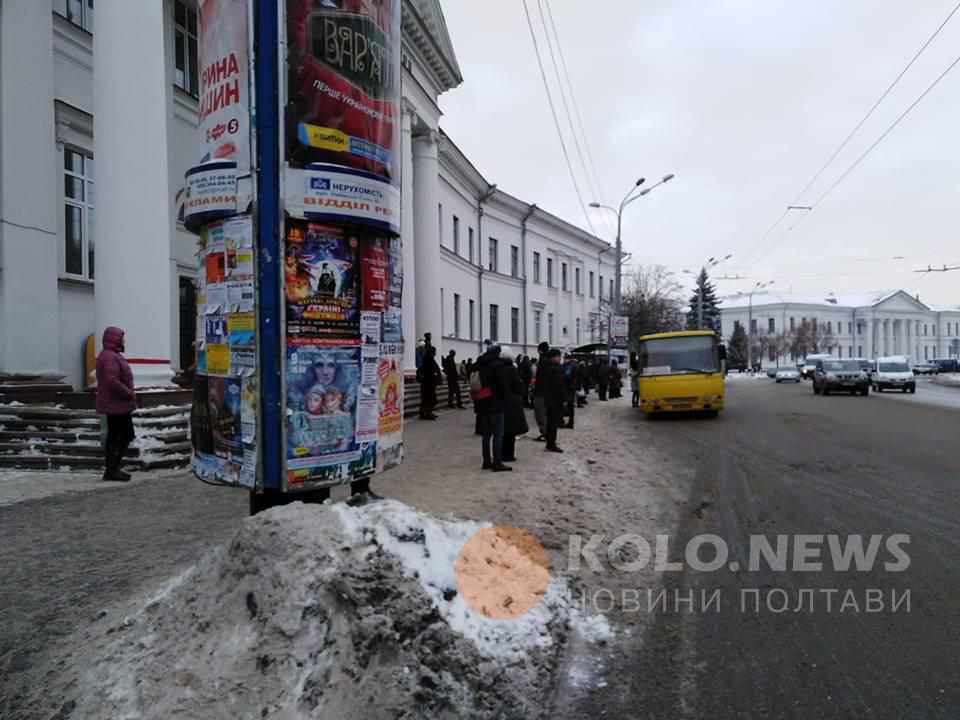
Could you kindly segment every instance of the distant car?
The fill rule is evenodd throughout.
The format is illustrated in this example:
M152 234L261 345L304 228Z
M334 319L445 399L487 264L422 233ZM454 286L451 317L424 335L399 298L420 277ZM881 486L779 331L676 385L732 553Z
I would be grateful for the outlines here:
M828 354L811 354L806 357L801 372L803 379L811 379L814 375L816 367L818 361L824 359L832 359L832 356Z
M910 368L908 358L900 356L878 357L870 377L873 390L880 393L886 390L899 390L903 392L916 393L916 379Z
M946 358L942 359L937 359L932 362L938 366L939 373L955 373L960 372L960 363L957 358Z
M860 368L860 363L854 360L830 359L817 359L813 376L813 389L815 394L826 395L837 391L868 396L870 391L870 382L867 374Z
M775 379L777 375L781 368L771 366L766 368L766 376L771 379Z
M787 382L801 383L801 378L800 371L795 368L788 367L786 368L781 368L776 372L775 377L776 383Z
M939 373L939 366L934 363L925 362L923 363L918 363L913 366L913 371L914 375L935 375Z

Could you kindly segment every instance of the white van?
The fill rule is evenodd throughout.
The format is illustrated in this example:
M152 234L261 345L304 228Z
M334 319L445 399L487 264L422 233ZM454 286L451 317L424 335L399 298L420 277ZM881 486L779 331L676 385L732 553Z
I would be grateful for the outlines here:
M818 360L834 359L832 355L828 354L810 354L805 357L801 373L802 378L807 379L812 379L816 365Z
M916 393L916 380L907 357L903 356L878 357L871 372L871 380L874 392L881 392L885 390L897 390L912 393Z

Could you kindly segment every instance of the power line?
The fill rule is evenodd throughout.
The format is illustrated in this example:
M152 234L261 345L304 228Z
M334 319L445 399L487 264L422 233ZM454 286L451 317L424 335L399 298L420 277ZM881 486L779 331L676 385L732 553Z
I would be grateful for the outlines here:
M818 170L797 196L794 204L798 203L802 197L815 183L845 148L856 134L893 90L905 75L936 38L960 8L959 2L950 12L938 27L891 83L828 159L824 165Z
M546 7L546 16L550 23L556 43L557 52L560 58L560 62L579 129L585 151L581 156L581 163L585 154L587 162L583 164L589 173L588 177L593 183L593 191L597 193L597 198L602 204L606 202L601 186L592 153L585 127L573 87L559 35L552 11L550 0L543 0ZM577 139L577 131L573 126L573 119L567 110L575 140ZM605 222L609 231L611 227L608 216L604 215ZM577 143L578 154L581 144ZM541 18L544 14L542 6L541 8ZM556 61L554 65L556 71ZM561 91L563 86L561 81Z
M960 3L958 3L929 37L857 124L850 132L824 164L800 191L791 205L796 206L802 198L840 154L882 103L960 9ZM872 146L842 175L840 179L823 194L807 209L811 211L840 184L893 129L953 67L955 61L921 96L881 137L876 143ZM762 250L764 241L783 221L792 209L789 207L765 233L756 247L747 253L748 258L758 250ZM789 233L806 219L806 214L787 230L785 235Z
M553 100L534 29L527 1L523 0L523 4L540 71L549 104L564 156L583 214L592 233L596 235L596 230L591 220L582 194L579 186L562 131L556 108Z

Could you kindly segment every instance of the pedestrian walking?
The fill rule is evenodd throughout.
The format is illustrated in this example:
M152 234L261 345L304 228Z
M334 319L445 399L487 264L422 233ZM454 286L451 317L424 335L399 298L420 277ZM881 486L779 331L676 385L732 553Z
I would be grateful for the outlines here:
M501 383L500 360L500 347L492 344L478 361L476 369L480 387L474 390L474 383L471 381L471 389L474 393L474 402L482 438L482 469L498 472L510 471L513 469L503 463L503 443L505 427L505 389Z
M577 384L577 363L572 357L568 356L562 366L564 371L566 399L564 415L566 418L566 423L561 426L570 429L574 429L575 408L576 404Z
M597 363L597 379L598 397L600 401L607 401L608 397L607 398L609 383L609 369L605 362L598 360Z
M544 341L538 345L538 349L539 357L537 365L537 371L533 379L533 402L535 417L539 432L539 434L535 441L540 442L545 442L547 438L546 432L547 428L546 409L542 388L540 386L540 376L547 364L547 355L550 351L550 347L548 343Z
M544 406L546 425L546 451L561 453L564 451L557 445L558 431L561 425L564 407L567 395L565 375L561 365L562 355L559 349L548 350L548 357L543 363L538 373L537 384Z
M457 363L455 358L456 354L455 350L451 349L443 361L443 372L446 378L448 394L448 407L464 409L464 405L462 400Z
M637 408L639 407L639 393L640 371L638 367L634 366L631 370L630 375L630 381L632 400L632 407Z
M132 477L121 469L125 452L135 437L132 414L136 407L136 396L132 372L125 356L124 331L117 327L106 327L102 339L102 350L96 360L96 376L97 382L96 405L97 412L106 418L106 436L104 445L105 465L103 481L128 482Z
M608 370L609 378L610 398L614 399L622 397L622 378L617 360L613 360Z
M517 367L509 353L501 352L499 365L497 369L498 375L498 382L504 393L504 428L502 448L502 459L503 463L516 461L516 437L528 433L529 429L524 408L524 386Z
M427 420L436 420L438 416L434 412L437 402L437 389L442 377L441 371L436 361L436 349L431 345L425 345L422 366L416 371L421 391L419 418Z

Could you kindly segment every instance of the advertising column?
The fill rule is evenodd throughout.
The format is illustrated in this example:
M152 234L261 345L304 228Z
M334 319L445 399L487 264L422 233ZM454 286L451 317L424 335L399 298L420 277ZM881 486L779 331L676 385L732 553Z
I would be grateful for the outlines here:
M283 293L285 304L285 345L286 491L292 492L354 481L398 464L402 460L403 348L401 305L403 290L402 247L400 237L400 0L287 0L287 36L283 202L287 216L283 238Z

